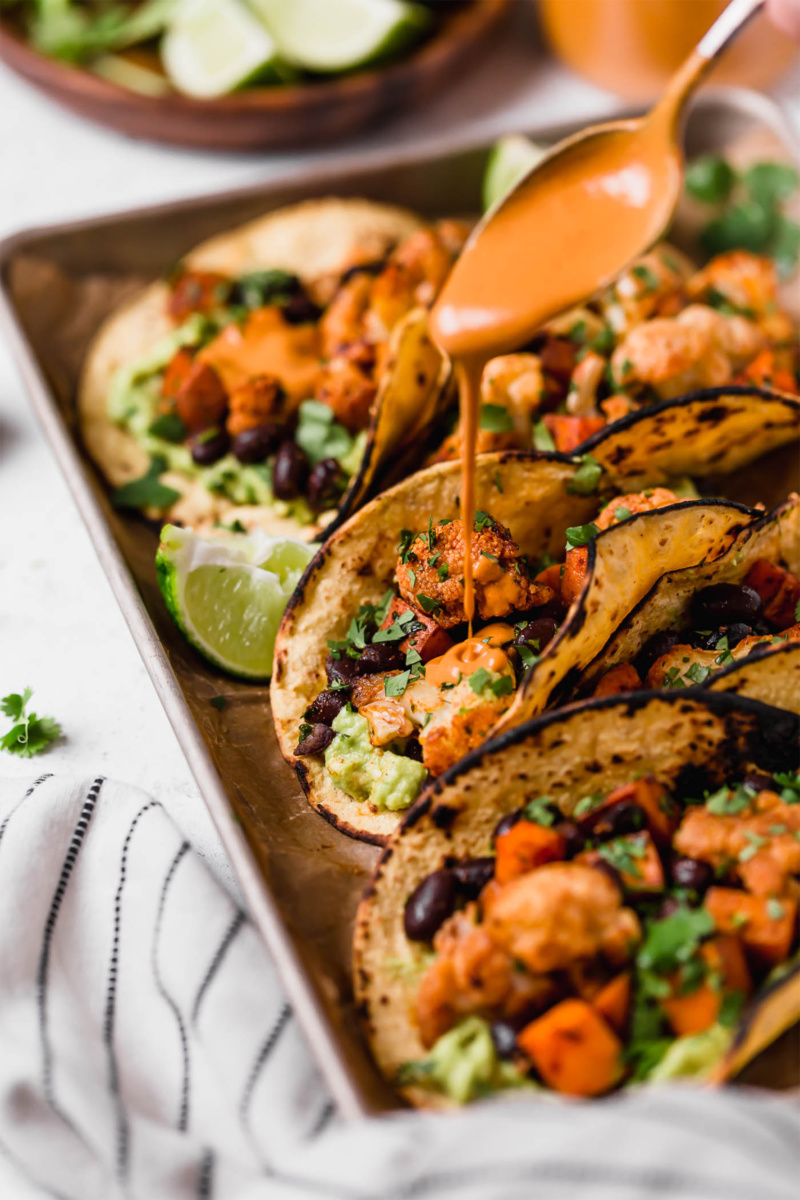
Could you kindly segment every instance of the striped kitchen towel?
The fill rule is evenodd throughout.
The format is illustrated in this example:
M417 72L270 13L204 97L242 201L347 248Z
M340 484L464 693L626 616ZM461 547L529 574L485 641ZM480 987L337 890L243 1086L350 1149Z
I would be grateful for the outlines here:
M215 881L158 803L134 788L102 778L79 780L45 775L23 786L16 780L0 784L0 1199L131 1200L391 1200L419 1198L575 1200L797 1200L800 1119L787 1100L733 1089L715 1094L680 1088L644 1091L594 1104L529 1101L478 1106L455 1116L402 1115L345 1126L338 1122L253 926Z

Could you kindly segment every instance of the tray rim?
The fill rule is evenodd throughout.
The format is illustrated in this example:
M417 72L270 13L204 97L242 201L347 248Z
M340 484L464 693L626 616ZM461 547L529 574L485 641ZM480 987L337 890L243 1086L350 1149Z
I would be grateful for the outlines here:
M342 1117L352 1122L373 1112L340 1056L336 1032L326 1015L242 829L235 820L224 787L184 697L146 607L92 489L88 470L30 345L7 285L6 270L16 255L43 237L89 231L130 219L147 219L262 195L266 198L283 187L301 184L318 189L332 184L346 172L367 172L403 166L423 167L428 162L489 147L486 137L469 134L448 138L440 137L420 146L343 156L332 163L295 167L268 180L158 203L133 206L103 214L27 227L0 240L0 328L4 331L36 419L67 484L115 598L241 886L250 915L265 944L309 1048ZM703 93L696 102L697 106L723 107L764 122L800 158L800 140L789 118L777 102L744 88L716 88ZM590 122L577 120L526 128L528 136L550 140L581 128ZM629 111L614 115L635 115Z

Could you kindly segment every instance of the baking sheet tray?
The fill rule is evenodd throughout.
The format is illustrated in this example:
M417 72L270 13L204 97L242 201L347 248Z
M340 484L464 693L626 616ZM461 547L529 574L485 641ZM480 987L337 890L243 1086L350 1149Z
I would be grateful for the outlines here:
M37 415L71 489L120 606L232 862L253 917L266 942L305 1034L342 1114L351 1118L397 1106L397 1100L377 1075L358 1032L349 983L350 928L361 888L379 851L341 835L308 807L293 776L279 755L270 719L268 687L230 680L197 656L178 633L161 601L153 565L158 533L140 518L113 511L98 475L82 450L73 412L79 367L90 338L111 307L169 267L200 240L282 205L323 194L355 195L404 204L431 216L477 211L487 146L453 149L452 140L416 156L299 173L276 183L22 233L0 244L0 314ZM753 93L728 89L699 98L686 128L688 153L720 151L753 135L796 155L791 132L774 105ZM796 454L780 452L760 477L778 479L776 499L785 492ZM752 1078L780 1082L781 1044L759 1063ZM539 141L550 142L576 130L563 126L529 131ZM741 475L735 486L742 498L752 498L752 472ZM221 694L228 698L225 710L213 708L209 699Z

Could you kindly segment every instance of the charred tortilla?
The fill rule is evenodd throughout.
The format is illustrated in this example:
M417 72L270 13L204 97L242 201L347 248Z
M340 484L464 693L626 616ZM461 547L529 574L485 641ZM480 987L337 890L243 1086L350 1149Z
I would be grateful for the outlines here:
M247 528L259 526L268 532L312 539L334 520L341 520L361 503L379 471L386 471L401 445L415 437L433 415L439 402L441 357L428 338L425 310L416 309L403 318L392 332L370 417L364 455L337 509L322 512L308 525L278 514L265 505L243 505L206 489L203 483L171 468L161 475L161 482L179 493L179 497L168 509L150 514L200 531L239 520ZM350 263L380 261L399 241L419 227L419 218L401 209L354 199L326 199L307 202L272 213L236 230L216 236L187 255L183 263L188 270L217 272L233 277L246 272L277 269L297 276L304 285L336 278ZM118 370L148 354L175 327L167 312L169 285L158 281L111 316L98 333L88 353L79 388L78 409L85 446L111 485L117 488L144 475L150 457L134 436L112 420L108 411L109 390Z
M580 703L561 713L549 714L503 734L473 753L427 789L387 847L366 890L357 915L353 957L354 989L364 1030L382 1075L397 1086L407 1065L422 1060L427 1052L409 1012L429 957L422 944L408 940L404 930L405 900L423 878L449 863L488 855L498 819L523 807L532 797L547 796L566 814L588 793L604 793L646 773L681 797L698 797L757 764L767 772L796 768L800 725L797 717L748 700L717 694L642 694L629 698L607 698ZM748 1004L726 1056L715 1065L714 1076L723 1080L739 1069L800 1016L797 970L793 968L782 982L766 989ZM399 1088L412 1105L436 1107L450 1103L442 1094L411 1082Z

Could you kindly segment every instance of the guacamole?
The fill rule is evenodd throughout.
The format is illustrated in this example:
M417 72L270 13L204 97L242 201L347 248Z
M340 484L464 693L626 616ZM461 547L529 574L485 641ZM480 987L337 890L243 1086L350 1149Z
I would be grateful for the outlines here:
M427 773L426 768L420 763L384 748L372 746L369 737L369 726L365 717L345 707L337 715L331 726L337 735L325 751L325 766L335 785L355 799L368 801L378 809L395 811L407 808L416 798Z

